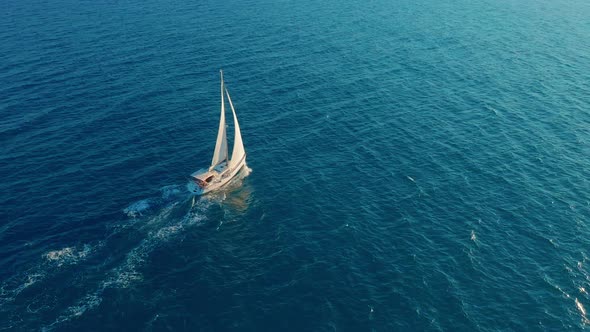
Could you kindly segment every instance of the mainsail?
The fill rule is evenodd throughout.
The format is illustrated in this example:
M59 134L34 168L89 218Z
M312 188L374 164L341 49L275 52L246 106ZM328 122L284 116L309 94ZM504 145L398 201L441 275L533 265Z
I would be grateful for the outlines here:
M234 121L235 132L233 149L229 167L231 169L240 164L240 163L245 155L245 152L243 144L239 125L233 104L230 97L229 92L225 89L226 94L228 98L229 103L232 110Z
M216 144L212 161L211 168L215 167L217 165L223 161L227 159L228 155L227 140L225 118L224 91L223 72L220 70L221 76L221 111L220 120ZM241 137L240 140L241 143Z

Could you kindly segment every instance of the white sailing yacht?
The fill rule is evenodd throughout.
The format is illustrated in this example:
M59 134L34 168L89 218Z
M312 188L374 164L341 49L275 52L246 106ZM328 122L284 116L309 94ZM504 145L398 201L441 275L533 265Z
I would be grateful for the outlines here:
M224 86L223 73L221 70L221 112L218 133L214 152L211 165L208 169L201 169L191 174L187 187L190 192L201 195L217 189L223 186L231 180L246 164L246 155L235 110L228 91ZM231 158L228 158L228 150L225 115L225 99L224 94L226 95L233 114L235 132L234 137L234 142Z

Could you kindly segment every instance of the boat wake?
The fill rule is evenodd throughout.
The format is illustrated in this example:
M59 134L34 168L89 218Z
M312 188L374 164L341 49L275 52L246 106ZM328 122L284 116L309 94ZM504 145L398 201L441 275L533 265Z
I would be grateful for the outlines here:
M44 255L45 258L48 262L53 263L58 266L76 264L81 261L85 259L92 251L93 247L88 244L84 244L80 250L74 247L66 247L59 250L50 251Z
M94 286L94 290L83 295L75 303L63 310L53 322L42 329L46 331L52 330L64 323L81 316L88 311L96 308L102 303L104 292L108 289L123 289L128 288L144 280L142 270L151 254L160 247L181 236L182 232L188 228L201 225L207 220L207 212L212 205L220 203L219 199L215 197L204 197L198 198L190 195L178 185L162 187L159 196L140 200L129 205L123 211L133 222L131 227L119 227L115 224L112 232L117 233L126 231L125 241L129 241L129 237L136 238L135 244L129 247L119 256L123 258L120 263L104 272L105 278ZM124 246L127 243L110 243L109 247ZM121 238L119 235L114 238Z
M14 275L3 281L0 285L0 311L4 305L15 300L21 292L51 276L63 270L62 267L75 265L83 261L97 249L102 243L95 245L85 244L80 247L72 246L50 251L42 255L42 259L33 266L23 273Z
M39 329L38 315L48 317L41 330L47 331L54 330L67 322L78 318L100 306L103 301L105 290L126 289L144 282L144 272L152 254L158 249L182 238L188 229L207 224L212 206L222 206L229 211L238 211L247 209L249 191L242 187L243 179L250 174L251 169L245 168L222 189L201 197L192 195L181 185L171 185L160 188L157 194L152 197L144 198L130 204L122 211L126 217L108 225L104 240L92 243L69 245L52 249L41 254L37 262L27 270L0 283L0 313L19 312L24 315L10 315L0 323L0 329ZM59 305L57 299L65 295L71 298L71 304ZM60 284L68 283L68 287L54 287L56 282ZM98 272L103 276L97 279L90 278ZM24 297L34 296L31 300L21 301ZM15 311L15 307L23 307Z
M4 317L0 322L0 330L9 329L26 330L22 325L26 323L23 318L31 314L32 321L40 313L45 313L54 309L56 295L52 292L60 292L51 288L51 284L65 274L75 279L77 277L76 273L72 273L74 268L94 255L104 242L100 241L96 244L86 244L75 246L70 246L44 253L33 265L23 272L15 274L0 283L0 316ZM16 307L21 307L19 314L9 314ZM23 301L24 297L29 299Z
M182 186L178 185L171 185L160 188L160 196L138 200L122 210L128 217L135 218L147 216L168 204L170 204L186 198L186 193Z

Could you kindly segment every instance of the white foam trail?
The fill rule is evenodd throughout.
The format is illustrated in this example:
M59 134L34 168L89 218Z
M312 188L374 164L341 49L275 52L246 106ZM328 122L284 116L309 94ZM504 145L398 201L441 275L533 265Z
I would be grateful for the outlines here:
M107 278L100 283L97 289L93 292L89 293L73 305L68 308L51 324L42 329L48 331L55 329L61 323L77 318L90 310L99 306L102 301L104 291L109 288L127 288L134 283L142 281L144 276L138 270L149 256L151 252L159 246L173 239L175 235L179 233L188 226L197 224L206 219L205 212L212 203L209 199L200 199L194 203L189 212L179 220L172 217L173 223L166 225L160 225L170 220L170 215L179 202L175 202L164 209L156 216L147 221L144 225L144 227L153 229L147 231L147 236L135 247L128 252L123 263L107 272ZM67 249L62 256L67 256ZM173 196L178 193L172 192Z
M168 185L159 189L160 193L158 197L145 198L135 202L126 207L123 211L128 217L133 218L142 217L147 215L151 212L154 212L163 206L170 203L177 203L185 198L188 193L182 189L184 187L177 185Z
M68 321L72 319L80 316L86 312L98 306L102 301L102 293L104 290L104 288L98 291L94 294L90 294L86 296L75 304L66 309L64 313L57 318L54 322L47 326L41 328L41 331L51 331L58 325L64 322Z
M143 213L147 212L150 208L150 203L151 199L144 199L133 203L123 210L124 213L133 218L140 216L143 216Z
M68 247L60 250L51 251L46 254L45 255L46 258L51 261L55 261L60 260L64 257L68 256L72 256L73 249L72 247Z
M40 272L31 272L22 277L14 277L0 285L0 306L13 301L22 291L44 279L46 275Z
M182 187L178 185L168 185L170 186L165 186L159 189L162 195L162 199L167 200L178 199L182 198L187 195L185 191L181 189Z
M84 259L91 253L92 249L91 245L85 244L81 250L77 250L76 248L72 247L68 247L57 250L51 251L43 255L47 261L54 263L59 267L65 264L75 264Z
M210 202L202 199L196 202L189 212L180 220L174 219L177 222L148 231L147 237L141 241L139 245L131 250L126 256L125 262L119 267L112 271L112 276L105 282L105 286L126 288L132 283L143 279L142 275L137 270L143 263L150 253L158 246L168 241L187 227L199 223L205 219L205 210L210 206ZM150 220L146 224L150 227L154 225L158 225L162 222L167 220L177 203L175 203L164 209L161 214Z
M76 264L85 259L93 252L94 247L86 243L79 249L75 247L67 247L57 250L50 251L42 255L42 261L25 272L21 274L14 275L0 284L0 306L13 301L24 290L42 281L46 278L51 276L56 271L56 268L61 269L62 266L72 265Z
M45 275L44 274L36 273L35 274L29 275L27 275L26 282L19 288L19 292L28 287L36 283L42 279Z

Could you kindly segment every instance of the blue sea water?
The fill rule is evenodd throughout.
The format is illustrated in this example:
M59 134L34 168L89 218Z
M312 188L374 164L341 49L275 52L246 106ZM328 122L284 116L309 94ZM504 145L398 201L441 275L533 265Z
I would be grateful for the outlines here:
M3 0L0 11L0 331L548 331L584 330L590 327L590 93L590 2L583 0L494 0L246 1L126 0L83 1ZM191 197L185 189L186 175L210 163L218 124L220 67L236 107L250 167L224 191L203 197Z

